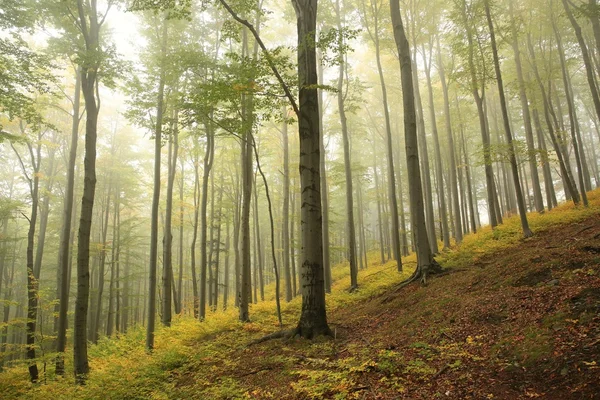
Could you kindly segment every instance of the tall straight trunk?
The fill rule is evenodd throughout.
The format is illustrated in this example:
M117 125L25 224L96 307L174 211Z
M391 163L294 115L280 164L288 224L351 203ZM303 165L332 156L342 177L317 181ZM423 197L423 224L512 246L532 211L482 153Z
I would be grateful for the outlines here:
M193 310L194 318L198 318L199 302L198 285L196 269L196 245L198 229L200 198L200 183L198 167L199 169L199 158L196 151L195 153L194 160L194 212L192 241L190 247L190 256L192 280ZM226 307L226 297L224 301Z
M178 273L177 292L177 296L175 299L175 310L176 314L181 314L183 309L182 300L183 302L183 274L184 252L183 253L184 245L184 174L184 164L183 159L181 159L180 166L179 198L180 207L179 212L179 234Z
M205 122L206 136L206 148L204 157L202 186L200 206L201 207L200 218L200 270L199 311L199 319L204 320L206 315L207 283L208 253L207 255L207 228L208 224L207 219L208 188L210 173L212 168L214 157L214 134L211 122Z
M429 43L429 58L426 57L425 46L422 47L423 55L423 59L425 67L425 73L428 90L430 115L434 145L435 170L437 183L437 187L439 202L440 216L444 248L449 248L450 244L450 235L448 225L447 209L445 196L443 174L440 143L436 119L436 115L433 88L431 80L431 70L433 43Z
M359 252L359 257L361 260L361 264L364 257L364 268L368 268L367 249L367 243L365 235L364 212L364 206L362 192L362 188L360 184L360 179L357 179L357 192L358 214L359 238L360 252L362 253L362 257Z
M575 18L568 4L568 0L562 0L562 4L574 30L581 52L586 72L586 76L592 97L597 117L600 119L600 97L594 75L594 69L588 49L583 36L582 30ZM594 34L596 34L597 27L594 27Z
M382 214L381 199L379 185L379 180L377 164L377 157L373 157L375 165L373 167L373 172L375 183L375 189L377 205L377 222L379 238L380 258L380 264L384 265L385 261L385 255L384 240Z
M102 233L101 241L102 247L100 254L99 266L98 283L96 298L96 305L95 318L91 332L92 337L90 338L93 343L97 342L99 338L101 327L101 322L103 306L103 296L106 261L108 223L110 211L110 202L112 187L112 173L108 181L108 189L107 191L105 208L103 212Z
M154 136L155 147L154 148L154 178L153 195L151 215L151 230L149 262L149 279L147 316L146 331L146 346L147 350L152 351L154 347L154 336L156 312L156 297L158 253L158 218L160 197L161 159L161 148L164 108L164 99L167 50L168 20L164 17L163 24L161 50L161 61L160 74L158 86L157 111L156 116Z
M291 199L290 204L291 208L290 223L290 251L291 271L294 278L292 282L293 284L293 288L294 296L297 296L298 293L296 285L297 278L296 263L296 245L295 243L296 235L295 231L296 227L296 193L294 190L291 194ZM326 283L328 278L330 280L331 277L327 278L328 274L327 271L324 271L324 279ZM327 261L329 264L329 251L327 251ZM327 235L327 240L329 240L329 235ZM295 184L290 186L295 187ZM324 238L326 233L323 233ZM327 248L329 245L327 241ZM325 243L324 245L323 245L325 250ZM329 269L329 274L331 272ZM325 212L322 214L325 215Z
M446 129L448 151L450 166L449 170L450 176L450 186L452 197L452 206L454 213L454 236L457 243L461 243L462 239L463 225L461 219L461 211L459 201L459 186L457 180L457 165L454 141L450 111L450 107L449 94L441 52L441 48L438 34L436 35L437 47L437 68L441 83L444 100L444 109Z
M426 229L421 180L419 165L419 156L417 138L417 127L413 81L411 54L409 44L404 30L399 7L399 0L391 0L390 5L390 10L395 42L397 47L399 58L402 88L404 112L405 146L409 184L409 190L412 226L414 230L415 243L417 252L417 266L414 277L426 282L428 274L435 271L439 267L434 259Z
M39 373L36 361L36 349L35 340L38 312L38 301L39 277L35 273L35 262L34 258L35 236L38 215L39 199L39 187L41 160L41 143L42 135L38 132L37 143L35 150L30 142L27 142L27 147L29 154L33 174L29 175L26 170L21 157L11 142L11 146L18 157L22 167L24 175L29 186L31 201L31 211L28 220L29 224L27 237L26 258L27 305L26 338L26 357L28 364L28 369L31 383L36 383L39 378ZM21 131L25 130L21 124Z
M241 204L239 172L236 167L234 194L234 207L233 230L234 235L233 239L234 255L234 279L235 283L234 292L234 303L237 308L239 305L239 296L236 295L240 290L240 266L241 262L240 251L240 224Z
M108 315L106 333L107 337L112 336L115 318L114 313L115 305L115 301L118 296L118 291L114 291L117 285L118 279L117 275L119 260L119 220L120 198L120 190L118 181L117 180L114 198L113 225L112 240L111 252L112 250L111 259L109 293L109 300Z
M533 71L540 90L543 101L544 113L548 131L555 151L558 159L562 178L566 185L565 190L569 192L574 203L578 204L580 200L579 195L573 181L568 163L565 162L563 155L563 151L557 138L551 117L551 113L553 113L545 87L541 79L537 66L536 58L530 35L528 35L527 41L533 68ZM558 124L555 117L554 122L557 126Z
M301 270L302 303L301 314L296 331L301 336L308 339L321 335L331 335L327 322L325 303L325 294L323 260L323 246L320 177L320 144L321 140L319 108L319 99L316 87L317 79L315 43L317 8L317 0L292 0L297 19L298 56L298 78L299 92L297 112L300 143L300 159L299 166L301 185L301 235L302 239Z
M130 260L130 256L131 250L127 247L125 255L125 261L123 275L122 307L121 320L121 330L123 333L127 333L129 324L130 298Z
M491 17L489 4L489 0L484 0L487 21L490 35L496 78L497 82L505 134L508 147L510 164L511 166L512 178L516 194L518 209L523 233L525 237L529 237L533 235L532 231L530 230L527 218L527 211L519 177L518 167L514 148L509 116L504 90L503 82L500 65L495 36L495 31Z
M75 164L76 159L79 130L80 114L81 74L79 66L75 73L76 77L73 101L73 109L71 119L71 138L69 148L66 183L63 206L63 224L61 228L59 254L59 262L58 269L59 273L57 281L59 305L58 313L57 340L56 374L61 376L64 375L64 354L66 347L66 333L68 321L67 314L68 310L70 281L69 279L69 266L71 258L73 206L74 202Z
M425 124L424 119L424 113L420 91L418 75L418 71L416 67L416 62L412 60L411 70L413 82L414 94L416 109L415 111L417 120L417 137L418 152L420 155L420 171L419 173L422 178L422 190L424 195L425 221L427 229L428 238L428 242L434 255L439 252L435 225L435 217L433 207L433 194L432 190L431 177L429 173L430 165L427 145ZM413 52L416 56L416 45ZM411 190L409 183L409 191Z
M345 106L345 99L346 95L344 87L345 58L343 53L340 49L337 58L338 67L337 88L337 97L338 109L340 120L344 159L344 165L346 189L346 230L348 250L347 253L350 269L351 290L358 288L358 275L356 242L356 238L354 220L354 208L352 170L350 143ZM342 24L340 6L340 0L336 0L335 7L337 21L338 35L338 48L342 49L344 45L342 33Z
M400 233L397 197L396 194L396 183L395 170L393 156L393 145L387 93L387 87L386 85L381 62L381 54L379 32L379 11L377 2L371 2L371 6L373 17L373 31L369 30L367 25L367 30L375 46L375 57L382 94L382 101L386 132L385 140L387 145L386 150L386 154L388 178L388 196L389 206L391 210L391 216L392 231L391 244L393 256L397 263L398 267L398 271L402 271ZM402 229L405 235L405 228Z
M92 57L84 57L81 65L82 85L82 93L84 98L86 111L86 124L84 170L84 184L78 237L77 268L77 291L75 307L73 343L74 341L74 368L77 383L84 384L89 370L89 366L87 354L87 339L86 334L89 293L89 249L96 181L96 173L95 169L96 155L97 124L99 108L99 98L97 98L97 73L100 61L98 56L101 52L99 41L100 31L103 22L98 22L97 2L91 2L91 7L86 11L83 0L77 0L78 18L79 26L84 38L86 53L96 55Z
M542 196L539 176L537 167L536 152L534 141L533 131L529 104L526 92L526 87L522 67L518 33L513 10L513 0L509 0L509 8L511 16L511 30L513 38L512 45L516 68L520 102L523 115L523 121L525 129L525 133L528 155L527 157L532 184L535 205L536 211L540 213L544 211L544 205Z
M471 91L477 107L480 125L480 128L484 150L484 157L486 184L488 203L488 209L490 225L494 228L499 223L495 209L498 200L494 192L494 177L489 149L490 144L489 139L489 133L483 105L483 95L479 93L480 82L477 76L477 71L474 60L474 48L473 29L466 13L466 2L463 0L462 7L462 17L467 31L468 49L468 61L471 78Z
M219 182L220 185L219 190L219 194L217 200L218 205L217 216L217 226L216 249L216 256L214 264L215 265L214 272L214 280L212 308L216 311L217 309L219 293L219 268L221 248L222 207L223 197L223 179L222 168L221 170Z
M255 230L256 252L257 259L256 266L257 270L255 276L256 285L260 287L260 297L261 301L265 301L264 289L263 264L263 257L261 241L261 234L259 220L259 214L257 188L256 184L253 191L254 197L254 224ZM291 281L290 283L290 296L291 294ZM288 282L287 281L288 277L286 277L286 287ZM284 258L285 256L285 249L284 251ZM287 291L286 294L287 297Z
M214 297L213 294L214 272L215 240L215 231L217 228L217 224L215 208L215 195L214 172L210 177L210 226L210 232L208 242L209 247L208 256L208 272L207 291L208 305L211 311L214 311L213 304Z
M173 263L172 244L173 240L172 227L173 203L173 191L176 172L178 152L178 129L176 120L177 110L174 110L172 119L171 128L172 133L169 138L168 155L168 172L166 197L165 218L163 245L163 267L162 284L163 288L162 307L162 324L170 327L172 318L172 302L173 298L171 289L173 285Z
M464 160L465 175L467 188L467 195L470 215L471 215L470 222L471 220L471 229L472 233L477 233L477 224L476 211L478 206L476 201L474 201L474 195L471 178L470 167L465 138L464 137L464 127L460 115L460 108L458 105L458 99L456 100L459 113L459 121L462 149Z
M532 113L537 140L540 151L540 160L542 164L542 170L544 181L544 186L546 197L546 203L549 210L550 210L557 205L557 201L548 157L547 149L541 123L539 117L539 113L537 109L533 109Z
M47 180L44 189L45 194L39 211L40 215L40 220L38 232L38 237L34 262L34 274L39 277L41 273L41 269L44 252L47 227L50 208L50 200L54 179L56 149L51 148L47 157L48 164L47 171Z
M571 139L573 146L578 174L579 188L583 204L587 207L588 203L584 174L584 165L585 160L581 159L583 155L580 140L577 136L577 116L569 79L569 75L565 60L562 43L562 40L554 21L552 23L558 48L558 52L561 68L564 89L568 108Z
M230 287L229 289L230 276L229 278L230 272L230 241L231 237L230 232L230 219L226 217L226 236L225 249L224 272L224 277L223 300L223 310L226 310L228 305L228 298Z
M323 264L325 289L327 293L331 293L331 276L330 253L329 226L329 219L328 190L326 164L326 153L324 143L323 113L324 114L323 90L319 88L318 93L319 107L318 105L319 117L319 130L321 134L319 149L320 181L322 216L323 256ZM291 263L292 271L295 271L295 249L293 248L294 224L293 216L295 212L293 204L292 207L291 238L292 247L291 256ZM323 85L323 63L318 61L318 81L319 85ZM296 278L294 277L293 287L294 297L297 293L295 286Z
M295 280L295 276L292 276L290 266L289 212L289 194L290 188L289 165L288 125L287 119L287 107L284 107L283 114L284 121L282 127L283 162L283 199L282 222L283 262L286 290L286 301L291 301L295 294L293 290L292 279ZM257 204L254 205L256 210L258 209ZM256 204L256 194L255 196L255 202Z

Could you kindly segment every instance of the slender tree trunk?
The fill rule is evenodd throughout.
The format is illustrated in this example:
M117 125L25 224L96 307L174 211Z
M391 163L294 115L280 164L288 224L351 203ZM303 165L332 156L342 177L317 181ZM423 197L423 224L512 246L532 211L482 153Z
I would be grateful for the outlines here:
M196 245L198 229L200 198L200 184L198 167L199 169L199 159L197 149L194 156L194 210L193 229L192 240L190 250L192 281L193 303L193 312L194 318L198 318L199 303L198 286L196 267ZM224 307L226 307L226 296L224 302Z
M561 0L568 18L572 24L581 51L586 73L587 80L589 85L597 117L600 119L600 95L599 95L594 76L594 68L583 35L581 27L577 22L571 11L567 0ZM598 30L596 26L594 26L594 33L596 36ZM595 37L597 38L600 36L600 35Z
M450 174L450 185L452 196L452 205L454 213L454 234L456 242L459 243L462 241L462 235L463 227L461 219L461 212L458 193L459 187L457 180L457 165L454 141L450 111L450 106L448 86L446 80L444 67L441 52L439 33L436 37L437 45L437 53L438 63L437 68L441 83L444 100L444 109L448 151L450 166L449 170Z
M423 54L423 59L425 66L425 72L428 90L429 98L430 117L432 126L432 134L434 142L434 152L436 177L438 188L437 187L439 201L440 215L444 248L450 248L450 235L448 225L447 209L446 204L444 186L441 153L438 131L437 127L435 107L433 88L431 81L431 70L433 43L431 42L429 46L429 58L427 59L424 45L422 48Z
M59 263L58 270L60 279L57 280L59 305L58 315L57 340L56 375L64 376L64 354L66 347L66 333L68 321L67 314L68 310L70 281L69 276L72 243L71 239L74 196L75 165L77 150L80 116L81 72L79 66L75 73L76 77L73 101L73 106L71 126L71 139L69 149L69 155L67 167L66 188L65 187L63 214L63 223L60 236L59 259Z
M176 314L181 314L183 309L183 272L184 254L183 250L184 248L184 181L184 163L182 158L180 164L179 200L180 205L179 214L179 237L178 272L177 295L175 299L175 310Z
M331 293L331 277L329 227L328 183L327 185L326 154L324 140L323 113L324 114L323 90L319 88L318 93L319 106L318 104L319 118L319 131L321 134L319 146L320 181L322 216L323 254L323 264L325 289L327 293ZM294 237L294 220L293 216L295 212L293 203L292 210L291 235L290 239L292 244L291 259L291 263L292 271L295 271L295 254L293 235ZM319 85L323 85L323 63L318 61L318 81ZM298 291L293 287L294 297ZM294 277L294 286L297 279Z
M283 114L284 121L282 127L283 161L283 195L282 226L283 256L283 263L286 287L286 301L289 302L295 296L295 292L293 290L292 279L295 280L295 276L292 276L290 267L289 222L289 193L290 189L289 162L288 128L287 113L287 107L284 107ZM257 211L257 203L255 207ZM255 196L255 203L256 201L256 194Z
M505 96L499 58L495 38L495 32L491 16L489 4L489 0L484 0L487 21L490 35L495 71L497 82L504 127L509 154L509 158L511 167L512 177L516 193L518 207L523 233L525 237L529 237L533 235L529 227L524 198L520 182L512 135Z
M154 176L153 198L152 202L151 221L150 256L149 257L149 280L148 303L147 309L148 313L146 328L146 347L148 351L152 351L154 347L154 336L156 312L156 295L158 260L158 218L160 197L161 159L162 135L164 108L164 98L167 50L168 22L166 18L163 21L163 25L161 49L161 63L158 92L156 121L155 126L154 139L155 143Z
M552 23L557 43L562 75L569 115L569 121L571 136L575 157L578 174L579 186L580 191L583 204L587 207L588 205L584 175L584 161L582 158L583 154L581 153L580 140L577 136L576 128L577 130L577 117L570 85L568 71L565 60L561 37L554 21Z
M433 197L431 179L429 172L430 167L424 119L424 115L418 77L418 72L415 61L411 60L412 64L411 69L416 107L417 129L418 143L418 153L420 153L420 175L423 179L422 186L424 197L424 202L427 232L429 238L428 242L431 247L433 254L437 254L439 252L435 227L435 217L433 207ZM416 45L413 52L416 56ZM409 183L409 193L411 191Z
M199 318L202 322L206 317L207 281L208 256L207 251L207 228L208 224L207 219L208 188L210 173L212 168L214 157L214 134L211 122L205 123L206 133L206 149L204 159L204 163L202 184L201 199L200 204L201 210L200 215L201 219L200 226L200 268L199 313Z
M118 270L119 256L119 227L118 223L119 219L120 197L120 192L119 183L117 180L114 200L113 226L111 251L112 249L110 273L111 273L109 288L109 299L108 316L106 332L107 337L111 337L113 332L113 324L115 320L114 310L115 308L115 301L119 293L114 291L118 281L116 275Z
M263 259L261 239L261 234L259 222L259 218L258 197L257 193L258 191L257 186L255 183L253 192L254 196L254 222L255 230L256 252L257 259L256 266L257 270L255 276L256 285L260 286L260 294L261 302L265 300L264 292L263 263ZM287 280L286 283L287 286ZM290 289L291 292L291 286Z
M551 118L551 106L549 103L549 97L546 93L545 87L540 77L537 67L535 54L530 36L528 36L528 44L534 73L539 86L543 101L545 118L549 134L558 159L562 178L566 185L565 190L569 192L574 203L578 204L580 200L579 195L576 189L570 172L570 168L563 158L563 152L557 139L555 133ZM556 126L558 123L554 117Z
M509 1L509 8L511 16L511 29L513 37L512 45L515 61L521 106L523 113L523 121L525 129L525 134L528 153L528 160L533 190L534 200L536 211L540 213L544 211L544 207L540 184L540 181L537 167L536 152L532 127L531 116L522 67L518 33L513 11L513 0Z

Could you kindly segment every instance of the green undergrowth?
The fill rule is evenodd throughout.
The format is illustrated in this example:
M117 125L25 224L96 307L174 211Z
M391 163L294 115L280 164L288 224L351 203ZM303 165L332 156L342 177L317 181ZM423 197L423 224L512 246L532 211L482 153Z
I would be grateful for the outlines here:
M461 268L468 267L482 257L499 253L520 243L527 240L523 238L520 219L518 214L504 219L502 224L493 229L489 226L481 227L477 233L465 236L461 244L443 252L436 258L445 268ZM600 189L588 193L589 206L585 207L582 205L576 206L571 202L566 202L551 210L543 213L528 213L528 221L531 229L535 235L543 234L543 232L561 225L577 223L594 215L600 214Z
M199 322L189 315L176 316L171 327L157 327L155 347L151 355L145 349L145 328L136 326L117 338L104 338L89 347L90 373L87 384L81 387L73 385L71 352L66 355L68 376L64 379L53 375L52 354L44 357L48 361L39 384L29 384L25 363L16 364L0 372L0 398L7 399L180 399L186 398L207 399L276 398L282 390L292 394L292 398L361 398L359 378L370 371L376 371L382 384L399 394L405 392L407 381L403 376L426 380L437 374L431 362L441 350L447 357L447 370L460 371L477 357L469 350L484 341L483 337L469 336L465 345L444 341L434 348L416 340L410 347L411 357L390 348L374 348L368 339L363 339L364 345L348 344L343 358L338 355L341 351L336 340L318 339L310 343L304 340L267 342L259 349L261 353L247 359L247 343L279 329L276 312L274 284L265 287L265 300L250 306L251 323L242 324L237 321L237 311L232 307L225 311L209 312L205 321ZM349 263L336 264L332 270L332 293L327 294L327 310L330 315L348 311L384 294L411 275L417 262L413 255L402 259L404 270L400 274L394 261L380 264L378 250L368 254L368 268L359 271L359 289L350 292ZM467 235L461 244L443 252L437 258L444 268L466 269L481 258L504 250L523 242L519 217L506 218L504 224L494 229L485 226L476 234ZM530 226L536 235L561 224L576 223L600 212L600 191L589 193L590 207L574 207L570 202L543 214L529 213ZM284 329L294 328L300 314L301 300L300 295L288 303L281 301ZM245 378L264 371L277 371L277 380L269 383L274 389L244 384ZM437 320L440 307L432 304L430 312L424 311L423 318ZM423 291L414 291L412 301L422 301L422 310L428 303ZM530 332L524 342L537 342L536 332ZM332 329L337 337L339 327L332 322ZM440 309L451 310L451 304L446 304ZM547 348L539 348L538 354L545 354ZM411 329L408 323L398 329ZM364 318L373 317L365 312Z

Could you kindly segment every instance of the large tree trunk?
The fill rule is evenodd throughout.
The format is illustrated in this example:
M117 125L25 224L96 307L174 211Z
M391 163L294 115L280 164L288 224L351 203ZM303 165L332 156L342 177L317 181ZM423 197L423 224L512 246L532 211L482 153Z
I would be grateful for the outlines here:
M399 7L399 0L393 0L389 3L394 36L399 56L404 112L405 146L409 184L409 189L411 216L417 254L417 267L414 277L420 277L425 283L429 273L434 271L439 267L434 259L426 229L419 161L417 137L417 127L413 81L412 65L409 44L405 34Z
M504 91L502 76L500 68L500 64L495 37L495 32L491 16L489 4L489 0L484 0L487 21L490 33L492 50L495 70L499 94L505 133L508 146L509 156L514 187L516 194L517 202L523 233L525 237L529 237L533 235L529 227L527 216L527 212L519 177L518 167L515 154L509 116Z
M320 179L320 158L319 101L316 87L317 81L315 42L317 7L317 0L292 0L297 19L299 104L298 115L300 146L300 162L299 166L301 183L301 229L302 243L301 268L302 307L296 333L306 338L331 334L326 317L323 265L323 248Z

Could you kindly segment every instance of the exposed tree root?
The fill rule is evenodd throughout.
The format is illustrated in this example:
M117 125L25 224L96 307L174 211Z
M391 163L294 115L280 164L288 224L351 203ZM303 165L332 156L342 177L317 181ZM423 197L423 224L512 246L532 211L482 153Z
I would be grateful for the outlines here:
M294 337L296 334L297 328L292 329L282 330L264 336L248 343L247 346L258 344L271 340L278 339L288 339Z
M437 261L433 260L432 262L424 272L422 266L418 266L410 277L403 281L398 284L392 292L381 301L382 304L388 303L395 298L396 294L400 291L405 287L416 281L420 281L423 286L427 286L427 279L429 275L436 275L440 274L444 271Z

